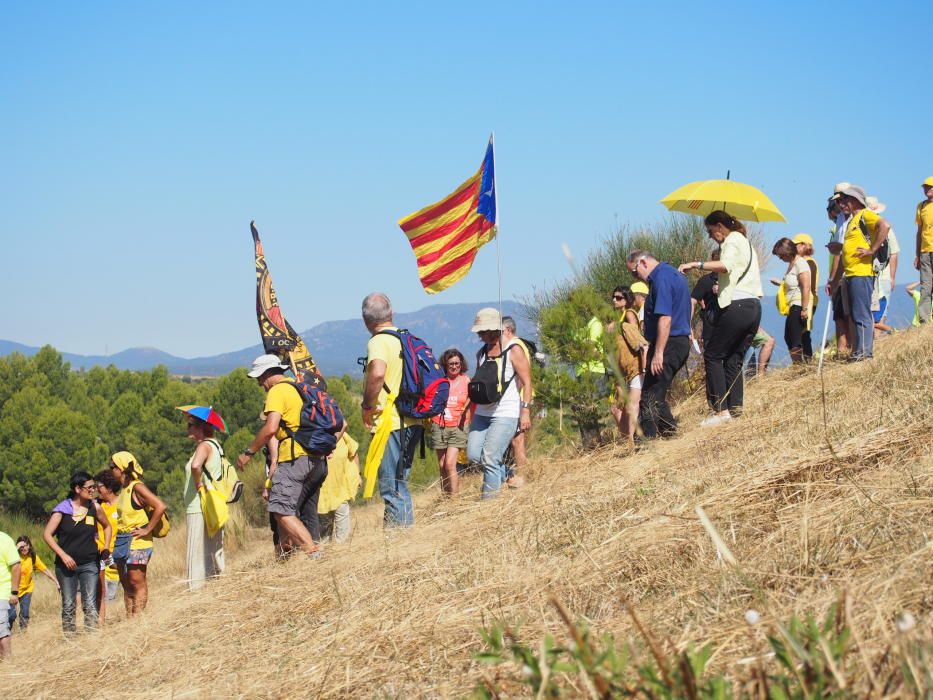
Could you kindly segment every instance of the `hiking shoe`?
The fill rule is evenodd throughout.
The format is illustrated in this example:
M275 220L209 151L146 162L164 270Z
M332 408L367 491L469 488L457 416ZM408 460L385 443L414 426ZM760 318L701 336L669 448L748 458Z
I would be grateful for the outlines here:
M319 549L315 551L307 554L308 560L314 561L322 559L324 555L323 549Z
M727 413L723 414L713 414L701 422L700 427L713 427L733 420L731 414Z
M520 488L524 486L525 482L524 478L518 475L514 475L506 481L506 485L511 488Z

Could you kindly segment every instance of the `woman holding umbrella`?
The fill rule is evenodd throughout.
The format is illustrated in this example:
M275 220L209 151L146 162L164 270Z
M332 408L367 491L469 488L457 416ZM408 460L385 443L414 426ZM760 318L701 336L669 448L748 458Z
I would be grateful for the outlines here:
M202 512L199 494L205 469L213 482L222 477L222 448L214 437L216 429L226 433L226 425L222 418L212 407L200 406L177 407L187 416L187 438L196 442L196 447L185 467L184 497L186 512L187 546L187 577L189 590L194 591L203 587L206 580L220 575L224 568L224 555L223 546L224 532L222 526L213 537L209 536Z
M707 391L715 413L703 422L704 426L716 425L730 420L741 411L744 395L743 374L742 370L745 354L758 328L761 318L761 307L759 299L763 295L757 254L748 238L745 226L733 216L720 209L706 216L704 223L709 237L720 245L720 260L685 263L679 267L681 272L697 269L719 273L718 311L712 319L712 334L704 350Z

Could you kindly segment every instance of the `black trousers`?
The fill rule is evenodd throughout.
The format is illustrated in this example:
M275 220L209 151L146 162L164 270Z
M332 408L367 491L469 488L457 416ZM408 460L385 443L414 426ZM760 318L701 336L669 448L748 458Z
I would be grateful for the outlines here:
M789 312L785 321L785 327L784 338L789 351L796 349L800 350L803 346L803 334L805 330L805 324L800 316L802 308L799 304L790 307Z
M760 324L761 316L761 305L757 298L735 300L720 312L711 338L704 351L704 357L708 395L715 412L726 410L740 412L744 399L744 379L742 369L745 355Z
M670 436L676 432L677 424L668 402L668 392L677 373L685 364L689 354L690 341L688 336L669 337L664 353L664 360L661 373L657 375L651 373L651 364L654 358L655 346L651 344L647 357L647 366L639 408L639 419L643 433L646 438L656 438L660 436Z
M794 360L793 352L795 349L800 350L800 355L803 360L809 360L813 356L811 333L807 328L807 322L801 318L801 313L802 307L798 305L794 305L790 309L785 322L785 342Z

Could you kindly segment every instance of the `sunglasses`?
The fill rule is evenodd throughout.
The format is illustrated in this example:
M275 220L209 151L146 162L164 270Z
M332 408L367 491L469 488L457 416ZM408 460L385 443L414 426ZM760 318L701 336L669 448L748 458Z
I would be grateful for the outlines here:
M624 299L625 298L621 295L613 295L612 298L615 301L620 301Z

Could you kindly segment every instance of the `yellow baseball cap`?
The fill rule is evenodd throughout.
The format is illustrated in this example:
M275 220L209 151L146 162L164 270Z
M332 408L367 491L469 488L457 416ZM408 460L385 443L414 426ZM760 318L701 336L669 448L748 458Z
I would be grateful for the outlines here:
M933 176L932 176L925 179L922 184L924 186L928 186L933 187Z
M637 281L631 285L630 290L633 294L638 294L649 295L649 289L648 285L641 281Z
M796 244L802 244L813 245L814 243L812 238L809 234L803 233L799 233L791 240Z
M111 462L122 471L126 471L129 467L133 466L133 471L137 476L141 476L143 473L143 467L131 452L125 451L121 451L111 455Z

